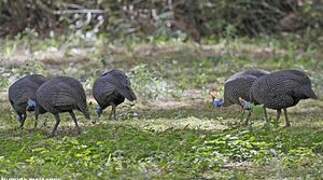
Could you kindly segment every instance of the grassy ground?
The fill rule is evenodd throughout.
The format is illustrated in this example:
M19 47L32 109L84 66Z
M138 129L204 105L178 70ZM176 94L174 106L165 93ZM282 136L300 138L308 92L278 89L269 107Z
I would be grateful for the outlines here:
M247 127L239 125L241 119L239 108L235 106L220 110L211 109L208 91L214 87L221 90L225 79L235 72L254 67L270 70L289 68L304 69L311 77L315 91L321 98L323 94L323 63L319 62L320 56L316 49L302 47L299 43L266 38L253 40L247 39L228 40L224 39L202 45L176 42L161 42L137 43L127 42L110 44L102 37L95 42L84 42L77 39L58 39L32 40L28 37L17 40L3 40L0 53L1 72L0 83L0 177L57 177L65 179L92 179L98 177L102 179L189 179L193 178L218 179L281 179L286 178L321 179L323 172L322 164L323 160L323 101L302 101L295 107L289 109L289 114L292 124L291 128L283 128L283 118L279 127L265 126L261 107L256 107L252 116L253 124ZM6 91L10 84L26 73L35 72L51 76L63 74L73 76L81 80L88 94L92 116L95 120L94 108L95 104L90 94L92 85L96 77L104 71L113 68L120 68L126 71L130 77L134 88L139 98L135 105L126 102L117 109L118 121L108 120L109 108L94 126L79 113L77 115L83 130L81 135L77 135L72 122L67 115L63 115L63 122L59 127L58 136L54 138L46 138L53 125L54 118L49 113L40 117L40 127L33 129L33 116L29 115L25 130L17 129L18 124L8 103ZM274 117L274 111L270 111L270 115Z

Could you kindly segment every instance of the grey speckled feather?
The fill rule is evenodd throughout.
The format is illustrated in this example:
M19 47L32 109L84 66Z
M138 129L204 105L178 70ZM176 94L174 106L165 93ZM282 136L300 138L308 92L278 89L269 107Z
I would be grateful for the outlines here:
M61 76L62 77L57 77L50 80L45 83L37 90L36 95L37 102L39 106L48 112L54 114L57 122L58 122L57 126L55 125L52 135L54 135L55 132L60 120L58 114L64 112L69 112L71 115L77 127L79 128L73 112L76 109L82 112L87 119L90 119L86 101L86 96L83 88L80 82L73 78Z
M112 70L103 74L102 74L100 79L103 79L104 81L104 82L112 84L119 93L130 101L132 101L136 100L136 96L131 88L131 84L128 78L125 74L125 73L119 70Z
M32 75L28 75L20 79L14 83L10 86L8 92L9 100L12 106L18 115L19 116L24 115L24 117L21 123L21 127L23 127L24 119L26 119L26 113L27 101L30 99L35 101L36 99L35 94L37 90L43 83L47 81L47 79L43 76L38 74L34 74Z
M254 84L251 89L251 97L253 101L260 104L264 104L267 107L273 109L280 109L290 107L295 105L302 99L306 99L311 98L316 99L317 97L313 91L310 80L305 73L300 71L294 70L283 70L281 71L277 71L262 77L257 80Z
M254 70L248 70L240 72L237 73L233 75L227 80L226 81L224 85L224 108L233 104L237 104L240 105L239 97L240 97L248 101L251 99L249 97L250 93L250 89L254 81L258 79L260 77L269 73L268 72L263 70L252 69Z
M110 71L105 73L100 76L95 82L93 86L93 95L102 110L111 105L114 108L123 102L125 102L124 101L126 97L129 101L133 101L136 100L136 96L133 91L131 87L131 84L128 78L125 74L125 73L119 70L112 70Z
M286 126L290 126L287 116L287 108L294 106L301 100L310 98L317 99L317 97L312 89L311 82L308 76L304 72L296 70L282 70L271 73L256 80L252 86L250 96L252 101L256 104L263 104L264 108L268 108L277 110L277 121L278 121L282 108L285 112Z

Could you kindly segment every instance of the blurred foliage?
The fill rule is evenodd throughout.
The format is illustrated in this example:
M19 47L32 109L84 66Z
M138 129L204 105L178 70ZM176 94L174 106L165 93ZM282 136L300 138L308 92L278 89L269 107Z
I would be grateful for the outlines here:
M14 1L4 0L0 0L0 35L4 36L9 34L14 35L24 31L26 28L35 29L36 32L44 36L51 36L71 31L76 33L80 36L94 41L96 33L101 32L107 33L110 38L130 37L134 36L144 38L155 37L157 38L162 37L191 38L196 41L200 41L202 37L215 35L226 36L246 35L253 36L257 36L263 34L274 34L284 32L295 32L304 35L310 30L313 37L317 37L317 33L323 26L323 4L321 0L261 0L257 1L251 0L220 0L216 1L206 0L201 1L187 0L156 0L152 1L128 0L96 0L92 1L76 0L59 1L47 0L18 0ZM311 30L318 30L314 32Z
M168 97L178 97L181 95L180 91L176 88L174 84L171 83L160 77L160 75L157 75L157 72L150 69L149 68L146 64L141 64L134 67L131 72L130 77L132 84L132 86L136 92L138 92L143 98L148 99L162 99Z

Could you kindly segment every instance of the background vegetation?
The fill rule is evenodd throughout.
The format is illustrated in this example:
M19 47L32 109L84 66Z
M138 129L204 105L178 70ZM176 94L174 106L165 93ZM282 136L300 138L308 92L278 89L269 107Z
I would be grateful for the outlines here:
M211 88L218 88L221 97L224 80L237 71L253 68L261 68L270 71L289 68L304 70L311 78L314 90L319 97L323 97L322 28L322 2L318 0L261 0L257 1L243 0L194 1L190 0L156 0L152 1L102 0L91 1L75 0L62 1L42 0L0 0L0 133L0 177L58 177L64 179L190 179L194 178L213 179L321 179L323 171L322 165L323 159L323 99L303 101L289 110L292 127L283 129L283 119L279 128L264 126L262 107L256 107L252 116L253 124L247 127L238 125L241 119L239 108L235 106L220 110L211 108L208 93ZM64 75L73 76L81 81L87 92L92 118L96 119L94 110L96 104L91 95L91 88L95 79L103 72L113 68L123 69L129 76L134 89L139 98L135 104L126 102L117 109L119 121L108 120L109 108L105 111L102 118L94 125L89 122L78 112L77 116L84 132L78 136L68 115L64 116L56 138L45 138L53 126L54 118L49 113L40 117L41 128L32 129L34 115L29 113L25 130L17 129L18 124L7 99L7 90L10 84L26 74L39 73L49 76ZM270 111L270 115L274 117L274 111Z
M145 39L150 36L160 36L165 35L169 38L181 36L186 36L196 41L200 41L202 37L232 35L243 35L256 36L262 34L273 34L281 32L296 32L302 34L306 34L308 30L317 29L321 29L323 25L322 15L323 3L319 0L288 0L284 1L274 0L263 0L259 1L247 0L221 0L215 1L205 0L201 1L187 0L156 0L152 1L128 0L120 0L116 1L108 0L96 0L92 1L76 0L61 1L43 0L18 0L14 1L0 0L0 21L2 25L0 30L2 37L9 34L14 35L25 30L27 28L31 28L45 36L49 36L53 32L60 33L68 31L76 31L89 36L101 32L107 33L109 37L116 39L125 36L134 36Z

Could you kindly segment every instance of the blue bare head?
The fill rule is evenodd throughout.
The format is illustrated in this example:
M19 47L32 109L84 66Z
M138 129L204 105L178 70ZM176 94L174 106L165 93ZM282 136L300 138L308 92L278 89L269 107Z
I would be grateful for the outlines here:
M215 88L213 89L209 92L210 97L211 95L212 101L212 105L214 108L218 108L223 107L224 103L224 100L221 98L219 99L215 97L219 96L219 93Z
M101 107L98 105L96 108L96 112L98 117L100 117L103 111Z
M36 102L36 101L30 99L27 101L27 105L26 110L29 111L35 111L37 103Z
M241 107L245 110L249 110L249 111L253 109L253 106L251 102L247 101L240 97L239 96L239 100Z
M224 100L222 99L213 99L212 104L214 108L218 108L223 107L224 103Z

